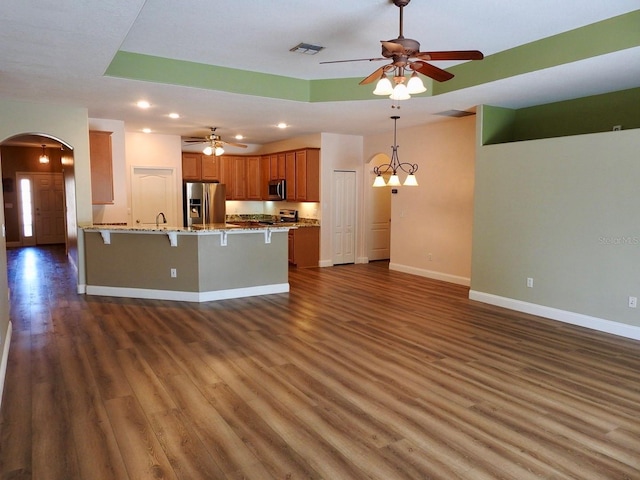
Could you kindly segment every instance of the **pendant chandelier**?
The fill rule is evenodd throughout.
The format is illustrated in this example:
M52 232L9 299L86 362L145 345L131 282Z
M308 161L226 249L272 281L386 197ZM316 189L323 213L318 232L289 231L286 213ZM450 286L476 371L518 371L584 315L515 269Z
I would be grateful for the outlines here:
M49 157L47 156L45 148L46 147L43 143L42 148L42 153L39 158L39 163L44 164L48 164L49 162Z
M389 117L394 120L394 143L392 147L392 154L390 163L377 166L373 170L376 175L373 185L374 187L393 186L401 186L398 174L399 171L406 173L407 177L402 185L407 186L418 186L417 180L415 174L419 165L405 162L400 162L398 156L398 147L396 139L396 123L400 116ZM385 182L383 175L391 172L389 180Z

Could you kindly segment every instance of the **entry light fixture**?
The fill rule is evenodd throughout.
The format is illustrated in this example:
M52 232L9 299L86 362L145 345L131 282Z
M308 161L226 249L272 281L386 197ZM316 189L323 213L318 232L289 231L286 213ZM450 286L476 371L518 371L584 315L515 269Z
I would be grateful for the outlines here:
M394 71L393 79L395 86L393 85L386 72L383 72L372 94L383 96L388 96L393 100L407 100L413 95L425 92L426 88L423 83L419 75L414 71L406 84L405 70L404 67L396 67L392 70Z
M48 164L49 162L49 157L47 156L45 148L46 147L43 143L42 148L42 153L39 158L39 163L44 164Z
M394 120L394 142L392 148L392 154L390 163L377 166L373 170L376 175L373 185L374 187L393 186L400 186L401 184L398 174L401 171L408 175L402 185L407 186L418 186L417 180L414 173L418 170L418 165L406 162L400 162L398 156L397 133L396 128L397 120L401 117L397 116L389 117ZM386 183L382 175L391 173L389 179Z

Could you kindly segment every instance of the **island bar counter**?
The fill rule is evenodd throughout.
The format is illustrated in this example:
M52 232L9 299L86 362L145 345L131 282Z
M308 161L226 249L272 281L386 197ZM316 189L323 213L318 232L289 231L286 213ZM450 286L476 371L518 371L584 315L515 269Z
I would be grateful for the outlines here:
M173 229L106 227L96 226L83 228L83 237L86 259L86 294L95 295L200 302L268 294L288 292L288 227L238 228L222 225L196 230L179 228Z

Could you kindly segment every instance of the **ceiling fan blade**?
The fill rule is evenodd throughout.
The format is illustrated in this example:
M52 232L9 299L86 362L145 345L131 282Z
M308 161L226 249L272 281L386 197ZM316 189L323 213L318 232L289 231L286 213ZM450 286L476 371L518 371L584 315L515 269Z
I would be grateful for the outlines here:
M321 64L342 63L350 62L369 61L369 62L374 61L387 60L387 58L382 57L384 58L378 58L360 59L342 60L332 61L328 61L318 62Z
M437 81L441 82L449 80L455 76L449 72L429 64L425 62L420 61L418 62L414 62L409 65L411 69L431 78Z
M361 85L365 85L371 83L376 80L380 78L383 74L384 73L393 68L393 64L388 64L377 69L371 74L360 82L358 83Z
M423 60L437 61L440 60L480 60L484 58L482 52L475 50L465 50L463 51L447 51L425 52L419 52L414 56Z
M208 143L208 140L201 139L199 140L193 139L189 139L187 140L183 140L183 143L190 143L194 144L201 143Z
M247 145L243 144L230 142L223 141L221 142L227 145L243 148L247 148Z

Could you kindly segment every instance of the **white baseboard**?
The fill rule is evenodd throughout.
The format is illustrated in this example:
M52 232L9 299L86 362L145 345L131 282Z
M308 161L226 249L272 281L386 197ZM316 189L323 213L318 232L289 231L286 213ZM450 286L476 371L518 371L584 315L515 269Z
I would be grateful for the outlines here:
M3 344L2 349L2 357L0 361L0 409L1 406L6 375L9 351L12 334L12 324L13 323L9 322Z
M321 267L329 267L333 266L333 264L332 260L320 260L318 266Z
M388 269L402 272L447 282L465 286L470 286L470 278L453 275L409 266L394 263L390 263Z
M630 325L590 316L586 315L522 301L471 290L468 295L470 299L493 305L502 307L521 312L535 315L570 324L576 325L595 330L631 339L640 340L640 327Z
M194 302L205 302L229 299L289 292L290 288L289 283L277 284L203 292L193 292L162 290L131 288L119 287L97 286L90 285L86 286L86 294L90 295L148 299Z

